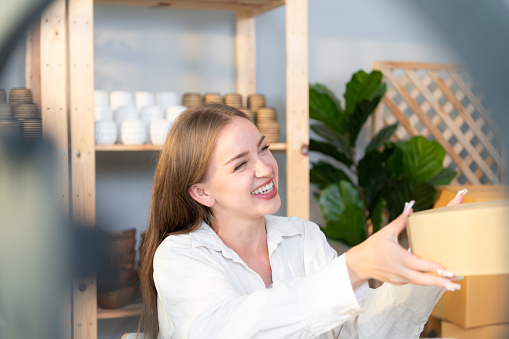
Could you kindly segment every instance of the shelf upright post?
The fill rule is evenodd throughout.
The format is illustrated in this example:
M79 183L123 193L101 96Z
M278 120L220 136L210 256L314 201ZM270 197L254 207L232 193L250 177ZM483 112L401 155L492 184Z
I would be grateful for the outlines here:
M236 57L237 79L237 92L240 93L243 99L243 106L247 107L247 96L256 93L256 57L255 24L255 19L251 12L245 11L240 11L236 13Z
M93 99L94 83L94 57L93 34L93 0L68 0L69 64L69 109L71 137L72 212L74 220L87 227L95 228L95 163ZM73 333L75 339L97 339L97 300L96 277L92 276L73 283Z
M287 68L287 111L286 115L287 145L287 185L288 189L287 200L287 216L297 216L308 219L309 215L309 159L308 155L309 149L309 122L308 55L308 0L286 0L286 34L287 54L286 58Z
M35 101L41 109L43 132L44 139L50 139L55 145L58 174L58 191L61 210L65 217L69 216L70 201L69 192L69 147L67 90L68 86L67 59L68 58L66 16L66 0L56 0L48 6L41 16L41 20L28 37L27 52L33 56L25 63L30 66L26 75L27 83L31 88ZM71 306L72 308L71 286L63 290L62 321L62 338L71 339L72 333Z

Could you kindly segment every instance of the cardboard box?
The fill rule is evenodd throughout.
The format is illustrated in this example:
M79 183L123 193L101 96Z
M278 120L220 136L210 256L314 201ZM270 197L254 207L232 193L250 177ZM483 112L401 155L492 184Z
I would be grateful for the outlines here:
M482 326L506 323L509 323L509 275L490 275L486 276L471 276L457 282L462 286L461 290L450 292L445 292L441 299L434 308L432 315L454 323L466 329Z
M446 269L453 272L458 276L501 274L509 274L509 200L492 201L471 203L416 212L407 217L407 232L412 253L422 258L442 264Z
M470 329L464 329L451 323L442 320L441 333L441 337L444 338L467 339L505 339L509 338L509 324L494 325L481 327Z
M434 208L444 207L456 196L459 190L464 189L468 189L469 192L464 196L464 203L509 199L509 186L505 185L466 185L464 186L441 186L437 187L437 198L434 205Z
M476 327L496 324L509 323L509 275L489 275L485 276L466 276L463 280L458 282L462 287L461 291L450 292L446 291L433 310L432 315L456 324L466 329ZM438 193L435 208L446 206L448 202L454 198L459 190L466 188L469 192L464 199L464 203L509 199L509 186L503 185L485 185L481 186L441 186L437 188Z

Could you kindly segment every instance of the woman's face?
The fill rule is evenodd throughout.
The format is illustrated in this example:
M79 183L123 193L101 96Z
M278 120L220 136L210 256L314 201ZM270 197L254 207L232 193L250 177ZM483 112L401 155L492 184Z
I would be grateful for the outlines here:
M265 139L251 121L240 117L234 117L231 122L220 132L207 174L207 179L200 185L209 200L202 204L210 207L215 218L226 217L246 218L262 216L275 213L280 207L281 203L277 188L278 184L278 167Z

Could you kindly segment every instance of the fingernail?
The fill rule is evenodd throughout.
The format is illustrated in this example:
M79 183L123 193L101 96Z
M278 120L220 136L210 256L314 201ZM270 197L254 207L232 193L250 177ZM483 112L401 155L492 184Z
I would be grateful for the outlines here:
M453 277L449 280L454 281L460 281L464 279L464 276L456 276L454 277Z
M449 291L454 291L459 290L461 289L461 285L454 283L449 283L445 285L445 288Z
M463 189L459 191L458 190L457 196L461 195L465 196L468 192L468 189Z
M415 202L413 199L412 201L408 202L405 203L404 212L404 213L408 213L409 210L414 206Z
M441 269L437 270L437 274L438 274L444 277L448 277L449 278L454 277L454 274L452 272L444 270L439 270Z

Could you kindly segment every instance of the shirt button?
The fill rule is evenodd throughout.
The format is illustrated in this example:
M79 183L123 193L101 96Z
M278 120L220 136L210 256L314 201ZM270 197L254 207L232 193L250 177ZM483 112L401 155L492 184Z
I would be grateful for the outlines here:
M348 312L352 315L356 315L357 312L353 310L352 310Z

